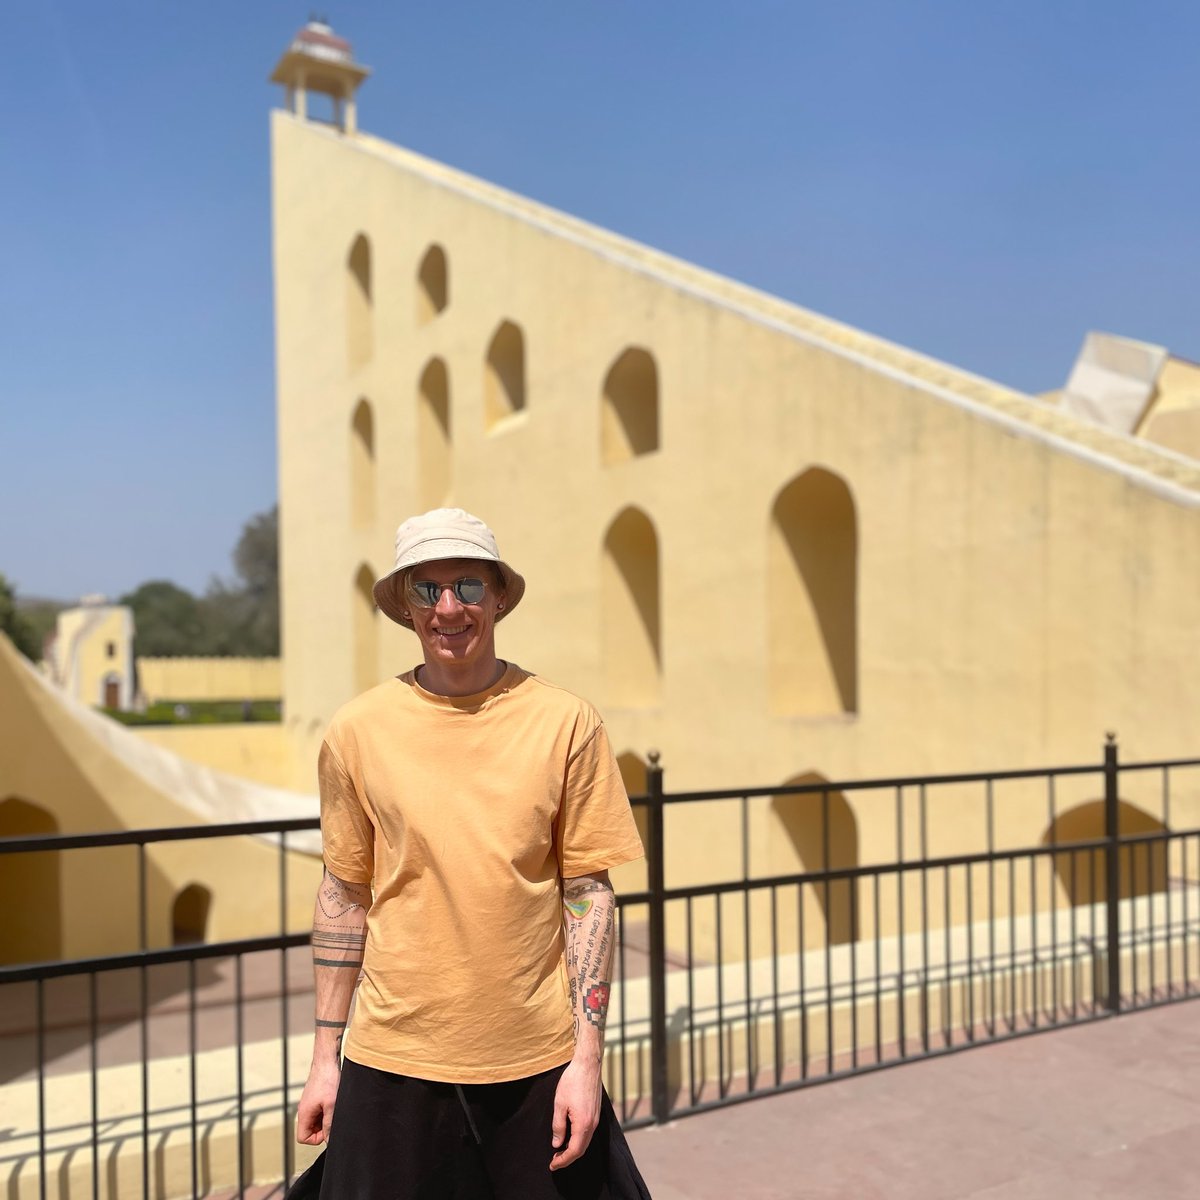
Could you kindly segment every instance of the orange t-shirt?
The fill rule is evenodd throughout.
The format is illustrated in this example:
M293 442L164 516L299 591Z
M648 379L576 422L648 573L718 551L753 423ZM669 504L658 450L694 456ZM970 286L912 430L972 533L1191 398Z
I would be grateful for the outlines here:
M573 1026L563 953L561 879L605 870L641 856L643 852L618 768L601 719L588 703L510 663L497 685L471 697L442 697L423 690L411 671L359 696L336 713L321 751L319 769L324 862L332 874L351 883L374 882L362 976L344 1051L355 1063L440 1082L487 1083L525 1077L564 1063L574 1053Z

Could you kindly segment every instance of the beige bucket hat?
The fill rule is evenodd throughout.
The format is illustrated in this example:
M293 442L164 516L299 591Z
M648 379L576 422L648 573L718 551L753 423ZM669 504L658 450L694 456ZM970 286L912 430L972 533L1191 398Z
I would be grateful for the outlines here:
M498 621L509 615L521 600L525 589L524 578L500 558L494 534L483 521L459 508L439 508L408 519L399 526L396 536L396 558L394 568L374 583L373 594L378 608L394 621L408 628L413 629L412 619L405 616L406 604L398 589L399 575L407 569L427 562L450 559L473 559L494 563L503 577L506 595L505 608L495 616Z

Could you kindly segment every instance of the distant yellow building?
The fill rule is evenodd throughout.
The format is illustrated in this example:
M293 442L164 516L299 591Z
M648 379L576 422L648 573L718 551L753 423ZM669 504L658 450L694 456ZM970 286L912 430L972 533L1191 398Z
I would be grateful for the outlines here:
M121 710L133 709L136 698L133 643L135 630L132 611L126 606L109 604L103 596L87 596L79 606L59 612L55 632L47 648L43 667L51 678L74 698L89 705Z

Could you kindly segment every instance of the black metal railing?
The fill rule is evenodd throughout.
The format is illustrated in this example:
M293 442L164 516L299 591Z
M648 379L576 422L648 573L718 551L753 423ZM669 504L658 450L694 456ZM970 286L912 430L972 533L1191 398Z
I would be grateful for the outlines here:
M902 1062L1195 996L1200 985L1200 758L1121 764L1111 737L1099 764L1044 769L836 782L811 777L780 787L665 793L657 755L650 755L646 794L633 798L646 841L645 887L622 887L606 1068L608 1085L621 1118L632 1127ZM120 953L0 966L0 1096L7 1094L0 1165L11 1195L241 1195L252 1180L291 1178L298 1165L291 1127L307 1061L302 1045L313 1019L306 928L288 905L300 875L287 835L317 829L316 818L97 834L0 838L0 869L50 854L56 863L99 849L132 851L131 945ZM149 911L163 890L149 885L160 843L249 836L271 839L277 858L277 912L262 915L260 936L174 946Z

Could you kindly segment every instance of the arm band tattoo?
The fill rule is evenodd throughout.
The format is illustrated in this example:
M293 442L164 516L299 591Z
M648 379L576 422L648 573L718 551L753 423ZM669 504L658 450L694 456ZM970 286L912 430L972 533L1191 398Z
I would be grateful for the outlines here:
M360 888L365 885L348 884L332 874L324 867L325 876L318 891L318 904L324 916L331 920L336 920L353 910L363 908L362 904L355 902L347 902L345 893L351 888Z
M316 1027L344 1029L347 1023L343 1020L328 1020L317 1018L315 1022Z
M609 967L615 936L615 899L609 882L587 877L563 881L563 897L566 931L565 955L575 1034L578 1043L582 1018L599 1033L602 1042L611 990Z

